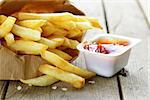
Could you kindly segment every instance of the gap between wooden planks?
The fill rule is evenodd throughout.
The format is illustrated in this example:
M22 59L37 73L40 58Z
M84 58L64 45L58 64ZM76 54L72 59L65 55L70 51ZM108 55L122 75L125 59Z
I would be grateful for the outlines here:
M149 55L148 51L150 50L148 47L148 45L150 37L150 30L147 23L145 18L143 14L143 12L141 12L140 8L135 0L104 0L105 7L106 11L107 19L110 32L111 33L133 37L138 38L142 40L143 41L139 44L132 50L128 65L127 64L126 68L129 72L130 76L126 77L119 76L120 83L121 87L122 95L122 100L148 100L148 90L149 92L148 83L148 69L149 71L148 62L148 55Z
M37 99L36 100L40 99L49 100L49 99L54 100L80 100L84 99L89 100L120 100L119 95L118 87L117 83L117 79L116 77L110 78L105 78L97 76L91 80L95 80L97 82L93 85L91 85L87 83L83 89L79 90L73 88L67 84L60 82L53 85L56 85L60 88L56 90L52 90L51 87L52 86L44 87L30 87L19 82L17 82L11 81L8 88L7 93L5 98L9 100L20 100L24 99L31 100ZM100 21L104 27L105 31L106 30L105 26L105 22L102 3L101 0L79 0L75 0L74 4L79 7L84 11L85 11L87 15L95 17L97 17L101 20ZM83 55L81 55L74 63L79 66L86 66L85 60ZM68 91L67 92L63 92L61 91L61 87L68 87ZM16 87L19 86L19 85L23 87L21 91L17 91ZM91 37L93 35L86 35Z

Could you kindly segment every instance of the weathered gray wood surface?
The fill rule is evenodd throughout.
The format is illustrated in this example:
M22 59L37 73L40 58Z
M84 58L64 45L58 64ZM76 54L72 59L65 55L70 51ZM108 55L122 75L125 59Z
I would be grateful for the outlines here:
M118 76L121 84L121 89L123 96L123 100L148 100L148 67L149 69L148 62L148 50L150 50L148 47L148 42L150 38L150 30L144 16L135 0L105 0L105 5L109 27L110 32L111 32L115 34L125 35L126 36L138 38L142 40L143 41L139 44L132 50L129 62L126 68L129 72L129 76L127 77Z
M42 100L40 99L49 100L80 100L84 99L89 100L119 100L119 94L117 82L117 78L116 77L110 78L103 78L98 76L92 79L93 80L97 83L93 84L89 84L87 83L83 89L79 90L76 89L62 82L55 84L53 86L55 85L59 87L57 90L53 90L52 91L51 86L47 87L30 87L19 82L10 82L6 96L6 99L11 100L21 100L23 99L28 100L32 99L33 100ZM105 23L102 6L101 0L84 0L82 1L76 1L75 3L84 10L87 14L87 15L97 17L100 19L101 19L101 23L103 24L105 30ZM84 57L83 55L79 55L81 56L73 63L79 66L86 66L85 62ZM61 87L68 87L68 91L66 92L61 91ZM19 85L23 87L21 90L22 91L17 91L16 87L19 86Z
M6 94L5 95L6 92L4 91L7 91L8 83L8 81L0 81L0 99L4 99L4 98Z
M4 81L0 81L0 98L2 98L2 94L3 90Z
M145 15L147 18L150 25L150 1L148 0L137 0L140 6L145 14Z

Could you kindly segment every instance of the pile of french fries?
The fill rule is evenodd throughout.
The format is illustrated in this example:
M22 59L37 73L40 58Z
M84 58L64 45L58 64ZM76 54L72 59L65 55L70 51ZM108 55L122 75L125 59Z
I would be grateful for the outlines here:
M65 52L63 51L69 49L74 50L79 43L85 32L90 29L97 28L102 28L99 23L97 19L89 17L83 16L77 16L70 13L43 13L39 14L35 13L28 13L18 12L14 17L10 16L8 16L0 15L0 39L2 40L2 44L5 46L18 54L22 54L37 55L41 56L43 59L49 62L49 64L46 64L39 66L39 71L44 74L42 76L31 79L25 80L21 79L20 81L26 84L30 84L36 86L47 86L52 84L60 80L69 83L75 87L76 88L81 88L83 87L85 83L85 79L91 78L92 77L96 75L96 74L92 72L85 69L82 69L68 62L69 61L73 58L72 56Z

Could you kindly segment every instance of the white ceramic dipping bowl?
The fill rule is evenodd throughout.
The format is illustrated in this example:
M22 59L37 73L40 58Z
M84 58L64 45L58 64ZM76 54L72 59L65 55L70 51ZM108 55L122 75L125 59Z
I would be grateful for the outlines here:
M98 53L86 50L83 47L84 43L80 43L77 47L78 50L82 53L84 53L85 58L87 66L88 71L89 70L97 73L97 75L100 75L106 77L110 77L117 73L119 71L127 65L131 49L133 47L138 43L141 41L138 39L122 36L110 34L101 34L99 35L98 35L90 40L88 41L91 42L98 41L98 40L103 38L105 37L109 37L119 39L124 39L128 41L129 43L129 45L127 46L119 52L118 52L114 54L106 54Z

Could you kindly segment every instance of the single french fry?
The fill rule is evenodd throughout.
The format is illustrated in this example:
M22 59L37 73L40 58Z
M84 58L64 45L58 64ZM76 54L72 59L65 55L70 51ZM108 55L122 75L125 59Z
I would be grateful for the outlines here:
M106 37L104 38L103 38L97 41L97 43L102 44L118 44L126 46L129 44L129 41L124 39L125 40L121 39L118 39Z
M47 75L44 75L42 76L30 79L25 80L21 79L20 80L22 83L35 86L48 86L58 81L59 81L59 80L51 76Z
M46 37L50 35L56 31L57 29L52 23L48 22L43 26L42 25L42 29L43 31L42 36L45 36Z
M23 27L15 24L12 29L12 33L13 33L18 36L19 36L24 39L28 40L37 41L41 39L41 32L37 31L39 30L34 30L29 28Z
M53 41L57 43L57 47L61 46L62 45L63 45L65 39L64 36L55 35L51 35L53 36L48 37L48 39Z
M1 24L8 18L6 16L2 15L0 15L0 24Z
M8 33L11 31L16 20L16 18L12 17L7 17L7 18L0 26L0 38L2 38Z
M68 54L62 51L57 49L52 49L50 48L47 50L56 54L65 60L69 61L70 60L73 58Z
M43 44L31 41L23 40L16 40L11 46L10 44L10 48L14 50L18 51L25 54L31 54L38 55L43 51L49 48L47 47L49 46L47 46Z
M42 36L46 36L45 37L52 35L50 34L61 35L65 36L67 32L66 30L62 29L61 29L57 27L53 24L49 22L48 22L42 27L43 31Z
M88 30L93 28L93 26L89 23L91 22L75 22L76 26L76 28L83 31Z
M37 30L42 33L43 31L41 27L40 27L35 30Z
M55 48L59 45L56 44L58 43L49 39L45 38L42 37L40 41L37 42L39 42L46 45L50 48Z
M73 14L69 13L65 12L67 13L46 13L42 14L41 12L41 14L33 13L25 13L21 12L19 13L18 14L18 19L21 20L29 20L38 19L42 19L52 21L67 21L73 18L74 17Z
M57 27L60 28L67 30L71 30L76 28L76 26L75 22L71 21L62 21L64 22L56 21L51 22Z
M76 18L74 18L74 21L79 22L89 22L93 25L91 26L98 28L103 29L98 20L98 19L92 17L82 16L76 16Z
M22 26L33 29L36 29L43 26L46 22L48 20L25 20L17 22L18 25Z
M82 69L74 65L73 65L66 61L64 59L53 53L48 51L42 51L41 53L41 57L46 60L51 64L52 64L61 69L65 71L69 71L68 72L76 74L87 79L88 78L90 78L96 75L95 73L88 71L89 70Z
M15 42L14 35L11 33L9 33L5 35L4 39L6 40L7 46L9 46Z
M80 43L76 40L72 40L72 39L65 38L64 42L62 46L65 46L72 49L76 49L76 46Z
M70 30L68 32L67 37L70 38L74 38L82 36L82 31L77 28L76 29Z
M43 73L51 76L62 81L69 83L75 87L76 88L82 88L83 87L85 83L85 79L77 75L64 71L56 67L50 66L52 65L44 64L46 65L42 65L39 67L39 71Z

